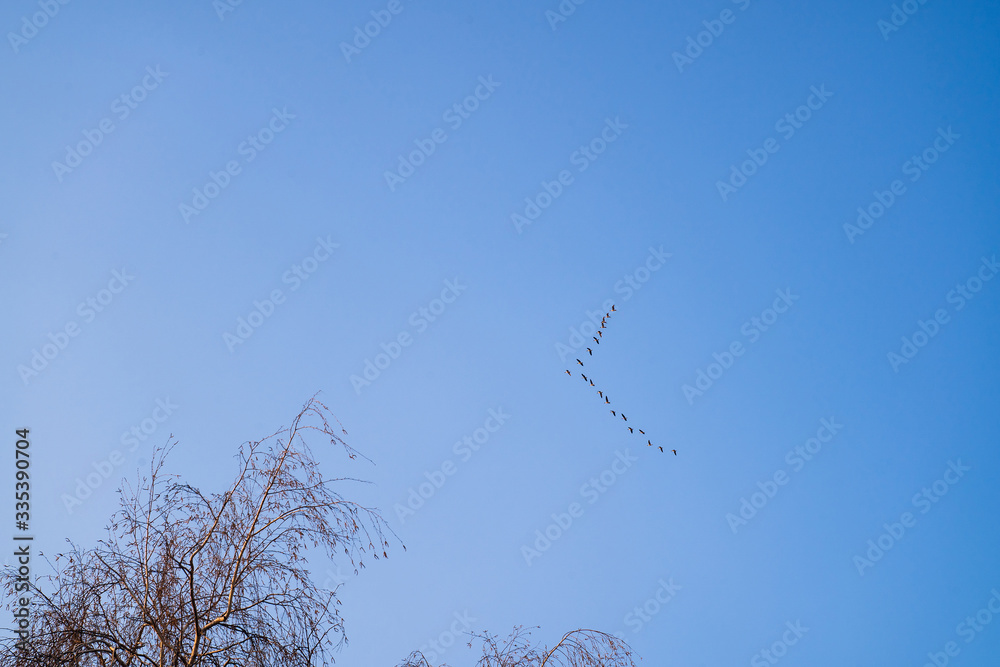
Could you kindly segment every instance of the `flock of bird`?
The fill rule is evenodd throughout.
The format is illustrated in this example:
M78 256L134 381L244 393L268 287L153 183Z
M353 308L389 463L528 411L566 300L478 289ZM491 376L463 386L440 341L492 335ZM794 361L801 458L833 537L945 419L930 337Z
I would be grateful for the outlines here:
M596 331L597 335L593 337L595 346L600 344L607 321L616 310L613 303L611 308L602 319L600 328ZM628 421L626 415L622 412L613 409L609 409L612 416L616 417L620 416L624 422ZM606 405L611 405L609 397L601 389L597 389L598 395L603 398ZM596 387L593 379L581 372L580 374L585 382L588 382L591 387ZM645 431L631 426L627 426L629 432L633 434L637 431L640 435L645 435ZM587 347L588 354L593 357L593 348ZM578 357L576 361L582 367L586 366ZM650 439L647 439L647 446L654 446ZM664 447L656 445L660 451L664 453ZM573 373L567 369L566 374L572 377ZM672 451L675 456L678 454L675 448Z

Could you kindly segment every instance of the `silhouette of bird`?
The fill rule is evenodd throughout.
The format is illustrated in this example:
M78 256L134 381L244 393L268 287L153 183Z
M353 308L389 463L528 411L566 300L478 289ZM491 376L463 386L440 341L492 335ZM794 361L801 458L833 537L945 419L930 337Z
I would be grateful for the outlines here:
M591 378L590 383L591 386L595 386L595 385L592 379Z
M661 447L660 445L659 449L662 453L664 451L662 445Z
M591 356L592 356L592 349L588 347L589 348L586 348Z
M610 402L607 396L605 396L605 400L606 404L609 404Z
M579 365L583 366L584 365L583 362L578 359L575 360L577 361Z
M620 415L622 416L623 420L627 421L627 419L625 415L624 414Z
M602 397L603 397L603 394L602 390L598 390L599 395Z
M648 446L652 446L651 440L647 440Z
M597 337L593 337L593 339L598 345L600 342Z
M675 449L673 450L672 451L676 457L677 453Z
M628 427L628 430L631 432L629 433L634 433L633 429L632 427Z
M570 371L567 369L566 371L567 375L572 375Z
M615 411L614 410L610 410L611 414L617 416Z
M615 311L615 306L613 305L612 304L611 311Z
M645 434L644 430L638 429L640 434Z
M599 330L597 332L600 337L603 337L603 332Z
M589 381L588 380L587 376L581 373L581 375L585 381Z

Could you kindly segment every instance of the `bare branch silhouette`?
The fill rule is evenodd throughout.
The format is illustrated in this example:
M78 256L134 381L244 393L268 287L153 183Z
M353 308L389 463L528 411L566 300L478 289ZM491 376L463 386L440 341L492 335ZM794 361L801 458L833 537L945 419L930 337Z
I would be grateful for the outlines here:
M388 557L390 529L377 510L347 500L334 489L354 478L322 479L305 436L318 435L354 459L361 456L332 429L329 409L313 396L293 419L290 427L239 447L237 477L224 492L207 494L163 470L175 442L155 450L148 475L121 489L121 506L107 527L107 536L89 550L74 545L48 562L53 573L24 588L11 566L3 576L7 594L33 597L30 639L20 643L15 632L0 641L0 667L308 667L333 663L332 653L347 643L337 592L317 588L305 566L307 548L322 548L328 558L345 556L358 572L368 558ZM531 643L529 631L517 626L507 639L472 632L470 642L481 640L483 653L477 667L634 667L628 644L608 634L582 629L569 632L551 649ZM413 652L400 667L433 667L421 652Z
M630 647L623 640L603 632L586 629L579 629L567 633L551 649L534 644L530 638L531 633L522 626L518 626L504 639L490 633L470 633L473 641L478 640L482 643L482 656L477 663L477 667L635 667ZM399 667L433 667L420 652L413 652Z
M53 572L29 590L34 600L31 639L18 649L15 637L0 644L0 667L224 667L305 666L332 661L331 652L347 642L336 591L324 591L313 584L306 566L305 549L322 547L330 559L342 552L358 572L368 558L387 557L389 527L376 510L348 501L333 489L350 478L322 479L305 436L320 435L353 459L359 456L330 425L330 410L313 396L289 426L259 441L245 443L238 452L239 471L233 484L222 493L206 494L162 470L173 443L156 450L148 476L122 490L122 504L96 548L84 550L72 544L69 552L57 555ZM6 574L7 594L14 595L14 572Z

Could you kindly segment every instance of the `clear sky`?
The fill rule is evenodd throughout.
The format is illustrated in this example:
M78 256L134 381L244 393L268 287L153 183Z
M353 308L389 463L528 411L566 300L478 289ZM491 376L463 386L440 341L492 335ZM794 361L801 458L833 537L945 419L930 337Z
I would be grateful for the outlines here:
M341 563L349 644L338 665L393 665L421 645L452 665L473 664L462 638L449 648L451 628L507 632L514 624L541 625L536 637L549 642L578 626L622 633L648 665L925 665L936 654L956 665L988 665L1000 655L1000 592L998 338L998 8L988 2L599 2L265 2L96 3L16 0L1 7L0 291L4 315L0 392L6 451L13 452L15 427L30 426L33 476L32 529L42 550L94 545L117 503L115 487L172 434L179 442L169 467L205 490L219 490L233 477L238 445L278 429L318 390L372 464L324 460L324 472L371 480L341 491L381 510L404 544L356 577ZM612 301L617 308L592 356L575 334ZM113 456L119 463L91 491L77 486ZM338 563L312 560L320 583L335 581ZM13 463L1 486L13 493Z

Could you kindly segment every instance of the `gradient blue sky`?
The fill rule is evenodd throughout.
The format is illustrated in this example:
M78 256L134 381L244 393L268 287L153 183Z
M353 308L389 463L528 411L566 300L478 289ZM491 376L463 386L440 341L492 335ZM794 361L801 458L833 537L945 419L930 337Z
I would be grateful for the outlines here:
M990 2L914 3L919 9L885 39L877 22L890 20L893 3L586 2L553 29L546 15L558 2L399 2L404 9L348 63L340 46L387 4L245 1L220 18L210 1L115 6L71 1L15 51L8 36L0 49L0 292L5 314L1 385L5 437L29 425L33 441L33 529L43 551L59 550L65 537L92 546L117 503L115 485L172 433L179 443L170 467L204 489L221 489L234 474L237 446L289 422L317 390L373 464L322 461L330 477L345 474L373 481L342 492L380 508L408 549L346 577L341 597L350 643L338 665L391 665L447 630L455 613L473 615L476 629L505 633L513 624L541 625L537 639L587 627L622 632L647 665L716 666L760 663L791 621L809 629L781 660L783 665L923 664L951 640L961 648L952 665L991 665L1000 656L1000 622L987 625L968 643L957 627L1000 590L997 374L1000 281L988 281L960 311L948 294L997 254L998 9ZM179 406L71 515L62 498L153 412L158 398ZM557 349L588 313L613 299L618 310L595 357L575 352L567 363ZM578 355L618 407L655 441L679 450L662 456L612 418L593 390L563 373ZM523 211L525 200L567 168L575 180L534 223L518 232L510 214ZM204 211L186 223L177 209L232 159L242 170ZM723 202L715 184L773 137L781 148L734 194ZM383 173L442 127L448 139L394 192ZM874 225L850 242L843 226L899 178L907 189ZM574 501L585 513L529 566L520 550ZM785 470L789 481L734 535L726 519L760 484ZM853 560L908 510L917 523L862 576ZM705 394L688 403L682 389L736 340L746 349ZM413 516L401 521L393 509L448 459L457 471ZM23 381L17 369L71 320L81 331L39 374ZM382 345L408 332L414 340L369 387L350 384ZM287 300L233 352L222 338L280 288ZM949 322L897 373L886 359L944 308ZM61 182L51 166L110 117L115 129ZM785 454L813 437L825 417L844 426L814 459L796 471ZM732 21L681 73L672 54L730 9ZM238 150L280 108L296 116L251 163ZM598 159L580 173L570 157L600 134L607 118L628 125ZM91 322L76 309L124 268L135 279ZM501 84L457 130L441 114L474 92L480 76ZM591 505L580 487L610 466L618 451L639 459ZM755 341L740 331L787 288L799 300ZM511 418L466 462L452 450L499 408ZM340 245L296 291L281 278L314 251L319 236ZM809 99L811 87L825 87L833 95L788 139L774 125ZM421 331L411 315L440 295L447 279L468 286L437 320ZM167 75L124 120L111 103L143 80L147 66ZM626 616L656 594L661 578L681 588L638 632ZM971 468L925 513L912 501L957 462ZM939 128L959 136L914 182L904 163L934 144ZM618 283L644 265L652 246L672 255L630 299ZM7 35L40 8L25 0L0 7L0 29ZM438 661L472 665L474 654L454 645ZM312 561L321 583L337 565Z

